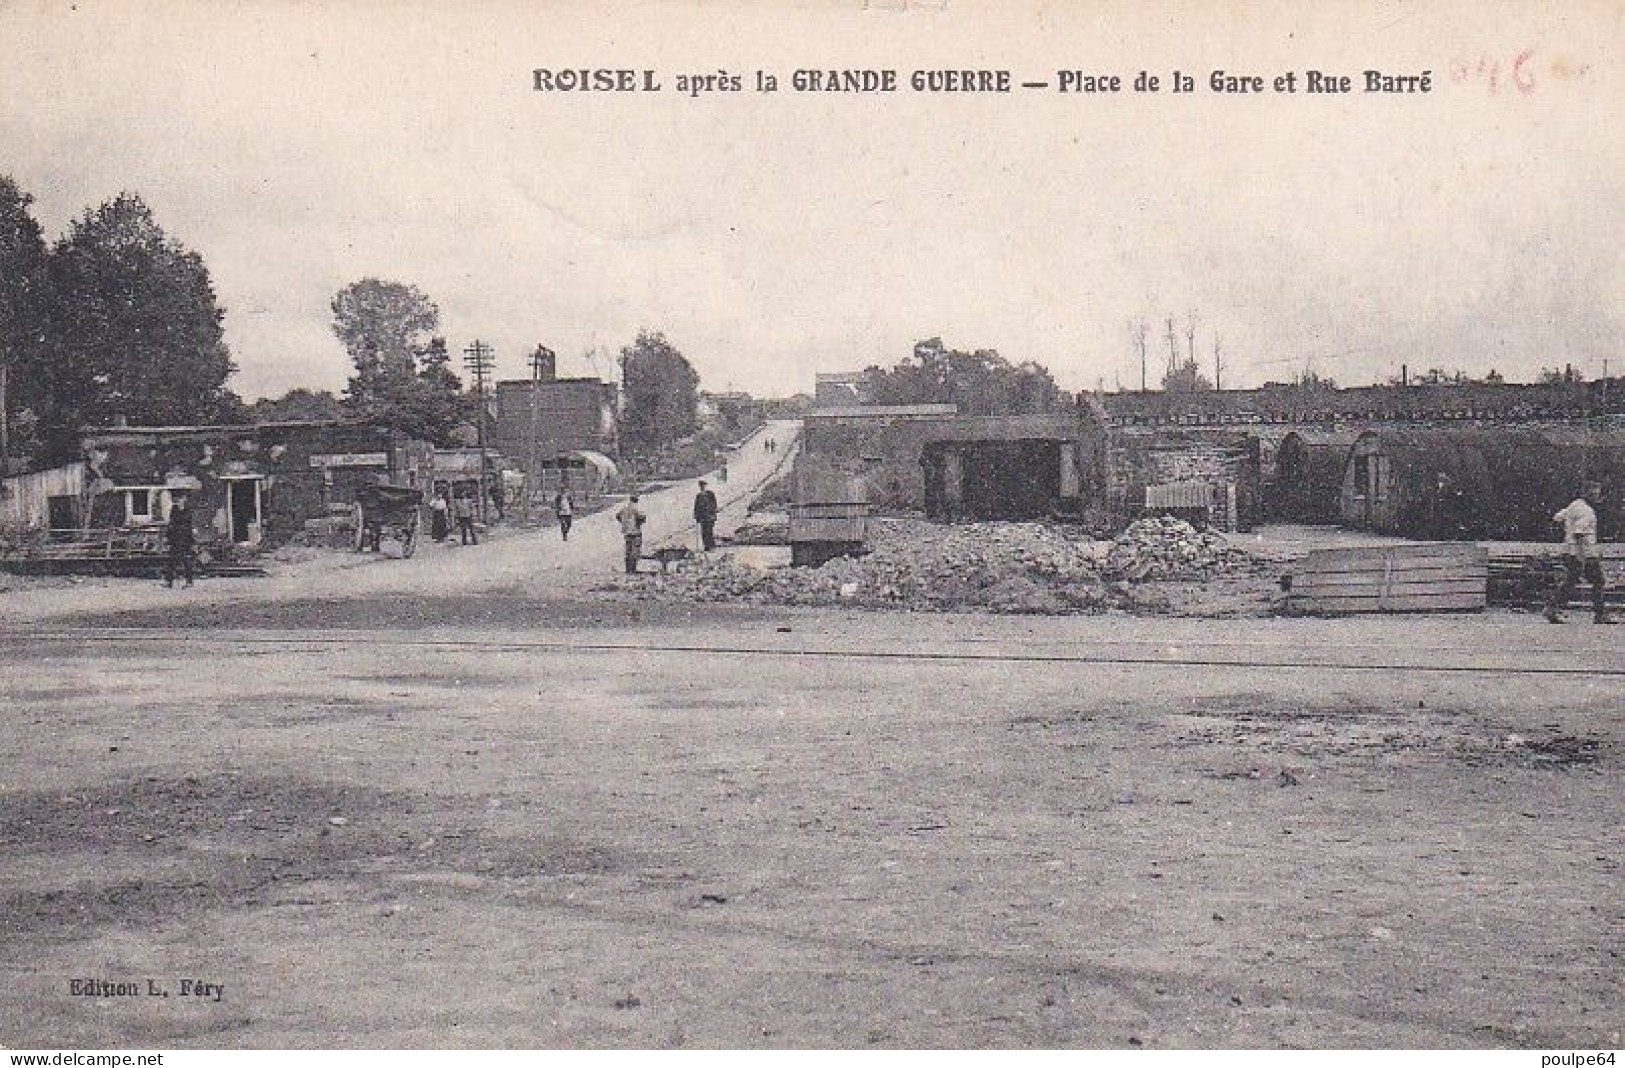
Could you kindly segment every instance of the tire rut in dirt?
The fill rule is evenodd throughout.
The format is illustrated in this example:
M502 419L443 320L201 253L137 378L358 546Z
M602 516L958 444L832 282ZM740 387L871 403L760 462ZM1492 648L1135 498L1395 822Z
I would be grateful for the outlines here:
M110 924L140 927L226 909L310 903L309 889L319 884L378 884L384 879L440 872L473 872L483 879L607 876L639 865L642 860L611 846L548 833L545 816L526 799L469 797L455 799L289 776L223 773L180 777L146 776L94 786L0 794L0 846L26 875L21 888L0 892L0 927L10 938L81 939ZM55 884L51 875L64 859L72 869L96 874Z

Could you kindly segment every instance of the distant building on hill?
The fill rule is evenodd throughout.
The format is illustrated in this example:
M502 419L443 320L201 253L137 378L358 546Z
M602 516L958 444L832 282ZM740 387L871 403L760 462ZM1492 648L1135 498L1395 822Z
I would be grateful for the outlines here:
M815 376L814 408L842 408L873 404L873 385L871 375L866 371L847 371L849 372L820 373Z

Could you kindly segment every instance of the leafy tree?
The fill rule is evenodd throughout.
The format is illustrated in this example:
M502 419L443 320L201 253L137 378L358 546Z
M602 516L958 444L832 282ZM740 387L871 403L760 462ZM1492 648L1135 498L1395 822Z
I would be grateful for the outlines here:
M619 356L622 372L624 407L621 430L623 447L637 454L646 454L691 434L697 429L697 393L699 376L687 359L659 332L640 330L633 344L622 348Z
M330 421L342 418L345 413L341 400L328 391L315 391L302 387L292 389L279 398L266 398L258 400L248 407L246 414L251 421L258 422Z
M9 176L0 175L0 474L18 447L32 452L38 420L33 410L40 400L29 387L37 383L47 337L47 252L41 229L28 210L33 198L21 190Z
M60 452L82 424L103 424L122 414L143 425L207 423L232 419L241 412L241 400L224 387L235 368L223 337L223 311L217 304L209 274L200 257L167 237L139 196L124 193L77 219L49 256L51 351L40 378L45 428Z
M442 444L449 444L456 425L468 417L471 399L461 393L461 383L450 367L450 358L444 338L432 335L439 325L438 307L417 287L368 277L343 288L332 298L333 329L355 365L342 403L351 414Z
M435 336L416 353L415 375L393 401L400 428L442 446L451 445L458 427L474 418L477 399L463 392L460 377L451 369L450 356L444 337Z
M875 402L881 404L951 403L967 414L1041 413L1065 407L1066 399L1045 367L1030 361L1014 366L994 350L983 349L970 352L948 349L939 336L916 343L911 357L888 369L868 368Z
M370 416L384 401L385 395L416 376L417 354L424 349L439 324L439 310L433 302L414 286L367 277L340 290L332 300L333 330L351 358L355 369L347 385L346 402Z

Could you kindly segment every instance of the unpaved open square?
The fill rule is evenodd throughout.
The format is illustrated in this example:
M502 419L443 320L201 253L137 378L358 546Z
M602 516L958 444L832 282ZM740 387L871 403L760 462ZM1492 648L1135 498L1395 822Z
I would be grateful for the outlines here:
M221 608L204 629L77 628L11 634L4 650L0 906L5 953L0 1038L6 1045L1031 1046L1617 1046L1621 1017L1619 655L1606 628L1537 629L1525 616L1366 622L1053 619L709 611L633 623L535 604L437 601L440 624L407 621L385 604L302 614L321 628ZM74 996L73 981L129 982L138 995Z

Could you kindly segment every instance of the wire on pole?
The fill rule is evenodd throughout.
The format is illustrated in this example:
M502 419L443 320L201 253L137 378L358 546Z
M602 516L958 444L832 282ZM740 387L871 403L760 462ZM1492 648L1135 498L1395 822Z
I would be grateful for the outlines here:
M477 505L482 518L486 518L487 500L489 489L487 482L488 453L486 424L487 418L487 382L494 369L494 348L476 338L464 351L464 363L473 380L477 404L476 413L477 442L480 456Z

